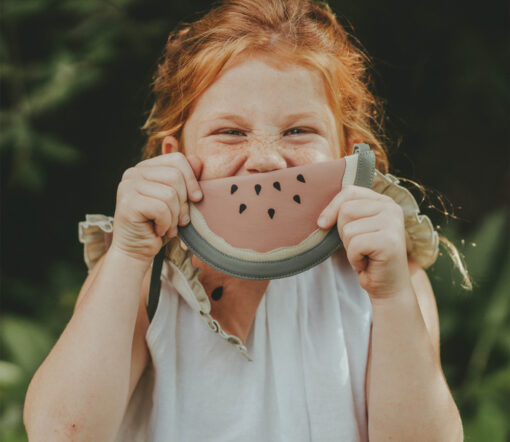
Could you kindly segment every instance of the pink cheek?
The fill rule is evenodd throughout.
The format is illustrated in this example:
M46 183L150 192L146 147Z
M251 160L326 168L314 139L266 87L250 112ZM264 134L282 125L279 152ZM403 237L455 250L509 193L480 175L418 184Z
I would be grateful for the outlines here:
M204 180L230 176L234 175L245 160L245 155L241 152L224 152L220 153L215 153L202 157L202 160L204 164L201 179Z
M314 163L332 160L333 158L332 154L328 154L318 150L302 149L301 150L297 150L288 155L288 157L291 162L293 166L297 166Z

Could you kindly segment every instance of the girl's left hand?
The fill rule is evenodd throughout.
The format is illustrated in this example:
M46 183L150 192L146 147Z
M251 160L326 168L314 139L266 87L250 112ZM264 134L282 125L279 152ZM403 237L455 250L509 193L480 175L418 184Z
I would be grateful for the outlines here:
M351 265L357 273L361 287L366 290L372 299L390 298L412 288L408 267L403 210L394 200L387 196L378 193L370 189L354 185L348 185L341 190L321 213L320 219L324 216L324 224L319 224L320 228L329 229L336 223L340 237L346 250L347 257Z

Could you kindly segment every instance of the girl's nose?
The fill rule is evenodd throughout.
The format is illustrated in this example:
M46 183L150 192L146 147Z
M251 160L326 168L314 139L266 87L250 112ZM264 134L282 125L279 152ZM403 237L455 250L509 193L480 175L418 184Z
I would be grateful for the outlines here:
M248 151L248 157L244 165L245 170L250 173L270 172L268 171L283 169L287 167L287 162L281 155L277 146L264 146L256 145L250 147Z

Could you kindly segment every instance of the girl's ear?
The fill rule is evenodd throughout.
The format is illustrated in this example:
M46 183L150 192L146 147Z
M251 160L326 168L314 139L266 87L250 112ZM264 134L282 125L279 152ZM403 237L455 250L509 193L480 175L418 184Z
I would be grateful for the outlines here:
M179 151L179 143L177 139L173 136L167 136L163 139L162 143L161 154L165 154L177 152Z

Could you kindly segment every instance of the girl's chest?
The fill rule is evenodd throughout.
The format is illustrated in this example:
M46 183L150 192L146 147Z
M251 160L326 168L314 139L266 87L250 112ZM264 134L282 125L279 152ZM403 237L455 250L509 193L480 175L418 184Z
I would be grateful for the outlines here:
M363 425L365 413L364 384L369 326L361 321L346 323L342 317L342 305L332 293L328 301L314 302L313 297L320 295L303 293L303 282L272 281L260 303L245 344L253 361L249 361L231 345L210 330L184 300L173 293L166 293L163 284L161 302L148 334L148 341L156 373L154 396L155 412L159 417L152 422L158 434L172 434L178 440L216 440L235 439L250 440L248 434L254 434L254 440L280 440L282 434L286 434L289 440L310 440L303 436L314 434L321 438L344 436L343 440L363 440ZM347 308L346 315L353 314Z

